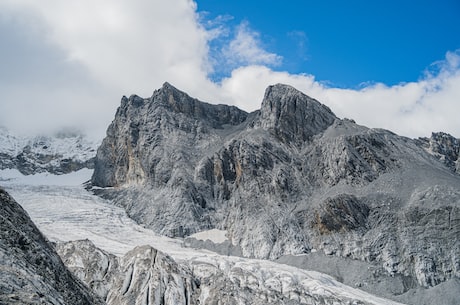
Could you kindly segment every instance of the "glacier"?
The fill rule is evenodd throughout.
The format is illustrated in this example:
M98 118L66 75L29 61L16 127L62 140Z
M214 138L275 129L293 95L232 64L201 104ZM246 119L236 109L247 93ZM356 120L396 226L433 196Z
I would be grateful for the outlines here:
M103 199L88 192L82 183L89 179L90 172L85 170L62 176L58 184L52 179L48 180L41 175L36 179L42 182L28 183L32 177L17 175L13 178L5 179L10 173L6 171L0 171L1 183L8 191L24 208L41 231L52 241L62 245L66 242L74 242L88 240L103 251L122 260L131 251L147 251L151 248L160 251L191 272L201 283L199 299L205 304L210 304L219 289L213 284L222 280L231 282L231 287L223 288L235 290L236 295L241 289L241 297L234 297L242 305L248 296L242 297L243 293L252 294L253 301L277 304L282 299L288 304L402 304L375 296L355 288L344 285L330 276L314 271L309 271L272 261L220 255L210 251L201 249L185 248L182 240L161 236L139 225L129 218L121 207L117 207ZM82 268L85 257L71 260L72 264L66 265L70 268ZM121 304L119 300L115 299L112 304ZM70 255L78 255L76 250Z

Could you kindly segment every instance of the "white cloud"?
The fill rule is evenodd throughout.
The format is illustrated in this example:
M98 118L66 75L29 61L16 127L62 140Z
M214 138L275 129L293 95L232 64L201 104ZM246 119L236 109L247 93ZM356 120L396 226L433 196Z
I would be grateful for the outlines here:
M119 87L132 92L150 92L152 86L159 86L165 79L174 78L183 85L196 77L206 78L206 32L196 23L195 6L193 1L179 0L166 1L156 0L152 1L146 0L135 1L123 0L97 0L63 1L55 0L31 1L19 0L14 2L16 8L21 9L20 4L25 5L41 19L47 28L46 38L68 53L68 58L85 66L94 78L111 86ZM183 66L187 70L179 76L177 72L177 66Z
M435 74L428 74L417 82L413 82L389 87L379 84L365 88L359 91L332 89L324 89L324 95L319 96L324 102L329 104L338 114L356 118L360 123L373 127L382 127L403 135L414 137L424 135L429 136L432 131L445 131L460 137L460 120L456 119L454 115L460 111L460 70L458 64L459 54L455 52L447 52L445 60L438 62L439 68Z
M306 33L302 31L292 31L288 33L287 32L288 37L297 45L297 49L296 51L297 55L300 59L305 60L309 59L308 52L307 54L308 48L307 46L308 40Z
M295 75L284 72L277 72L261 66L253 66L243 67L235 70L230 77L222 81L222 94L233 99L236 104L242 108L249 110L254 110L259 108L266 86L276 83L284 83L292 85L310 96L329 106L339 117L346 117L354 119L360 124L375 128L382 128L389 129L399 134L412 137L423 136L428 136L434 131L446 131L460 138L460 121L457 116L460 111L460 51L455 52L448 52L445 59L436 63L436 72L431 71L418 81L388 87L383 84L370 85L359 90L331 88L316 81L312 75Z
M273 53L267 52L262 46L259 33L250 29L248 22L243 22L236 28L236 34L233 40L231 40L228 46L223 49L224 58L233 66L248 65L267 65L271 66L278 65L282 62L282 57Z
M21 74L10 77L8 73L0 71L0 89L2 93L0 123L9 126L27 126L33 129L65 125L82 125L88 129L104 130L111 121L122 95L134 93L147 97L166 80L192 96L209 102L235 104L246 110L259 109L266 86L276 83L287 83L326 104L339 116L352 118L362 125L386 128L407 136L428 136L431 131L446 131L460 138L460 122L458 115L460 108L460 52L448 52L445 59L433 64L419 81L389 87L382 84L369 85L359 90L331 88L317 81L312 75L273 71L268 67L281 63L282 57L265 50L258 33L250 29L248 23L243 22L224 48L226 64L232 61L236 68L217 85L208 79L215 63L210 58L210 42L220 35L229 35L229 29L223 26L224 22L208 28L201 26L194 1L188 0L97 0L64 1L54 0L1 0L0 5L0 28L3 43L28 40L17 47L30 50L6 53L6 48L0 48L1 61L12 62L11 69ZM25 61L19 54L37 57Z
M196 93L196 88L213 86L206 77L211 68L207 60L207 33L197 21L196 4L189 0L140 0L136 1L122 0L87 0L73 1L47 0L38 1L30 0L0 1L0 26L14 28L9 33L10 37L19 36L25 31L33 34L34 47L42 50L44 45L58 55L45 58L38 53L35 62L46 61L45 66L57 66L56 61L64 68L55 72L75 74L71 70L85 71L71 84L60 84L59 89L52 85L59 76L43 73L27 83L25 77L16 81L8 80L2 83L2 108L10 111L0 113L0 124L22 126L44 123L36 117L54 116L71 124L87 121L87 116L79 114L104 109L108 114L101 114L101 125L108 125L122 95L136 93L142 96L148 96L164 82L168 81L192 94ZM31 107L36 112L27 120L21 115ZM12 54L9 59L16 62L20 67L22 59ZM36 73L25 66L23 73L29 75ZM65 110L73 109L75 104L80 111L58 111L61 107ZM44 77L51 80L44 83ZM20 96L21 102L16 102Z

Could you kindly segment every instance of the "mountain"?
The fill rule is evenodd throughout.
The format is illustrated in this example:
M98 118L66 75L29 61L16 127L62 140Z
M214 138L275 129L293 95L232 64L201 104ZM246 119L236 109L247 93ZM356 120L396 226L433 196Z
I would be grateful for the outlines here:
M85 168L94 168L94 159L98 143L89 140L80 133L72 131L63 131L51 136L44 136L26 137L13 134L5 128L0 128L0 170L9 169L15 169L25 175L47 172L58 175L65 174Z
M104 303L96 297L80 281L76 279L64 265L56 252L32 222L27 214L11 196L0 188L0 303L5 304L78 304L86 305Z
M413 140L382 129L371 129L357 124L351 120L337 118L330 109L292 87L279 84L267 88L260 110L248 113L232 106L208 104L195 99L166 83L148 99L136 96L124 97L97 153L92 181L96 193L125 208L130 217L159 233L169 236L182 237L214 228L226 231L230 243L245 257L277 259L287 255L312 254L375 263L381 266L385 274L401 281L402 293L416 287L430 287L460 277L460 175L449 160L456 163L455 140L445 142L443 137ZM434 143L449 143L443 146Z

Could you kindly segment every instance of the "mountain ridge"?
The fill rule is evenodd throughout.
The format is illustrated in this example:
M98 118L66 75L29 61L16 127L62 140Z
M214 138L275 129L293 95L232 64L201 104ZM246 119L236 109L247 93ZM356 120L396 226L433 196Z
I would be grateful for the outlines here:
M329 108L289 86L278 84L268 88L260 110L248 114L230 106L216 106L200 102L166 83L148 99L124 98L97 153L92 181L93 186L110 188L95 191L124 207L130 217L161 234L181 237L212 228L227 230L227 236L232 244L241 248L243 256L274 259L283 255L309 253L313 249L324 254L380 263L389 274L407 276L420 286L430 287L460 275L460 242L456 234L460 229L460 176L426 148L425 140L412 140L381 129L371 129L358 125L351 120L337 118ZM212 115L204 114L209 108ZM217 115L218 120L208 119Z
M94 169L94 159L98 143L90 140L88 138L76 131L68 131L64 130L53 135L40 135L31 137L27 137L14 134L5 128L0 128L0 170L11 169L15 169L24 175L30 175L47 172L53 174L60 175L65 174L85 168Z
M0 188L0 202L1 206L0 213L0 256L1 260L0 269L0 304L79 304L83 305L98 304L104 304L101 300L94 296L92 292L71 274L69 270L65 267L57 253L31 220L28 215L22 208L7 192Z

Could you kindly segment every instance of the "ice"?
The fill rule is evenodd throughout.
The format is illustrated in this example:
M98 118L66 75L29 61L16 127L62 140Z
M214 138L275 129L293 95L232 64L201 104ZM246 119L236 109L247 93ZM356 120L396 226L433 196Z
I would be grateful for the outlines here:
M0 184L5 187L13 185L20 186L41 186L45 185L52 186L75 186L91 179L91 177L93 170L85 168L78 171L67 174L59 175L54 175L47 172L38 173L33 175L24 175L16 169L8 169L0 170Z
M24 208L41 231L52 241L67 241L89 239L98 247L118 256L122 256L137 246L149 245L169 255L178 262L189 265L197 276L206 276L218 270L231 280L236 280L245 285L268 291L273 289L292 296L300 291L318 294L326 297L333 296L338 298L362 300L370 304L399 304L341 284L329 276L318 272L304 270L270 261L219 255L210 251L199 249L184 248L182 239L173 239L161 236L137 224L127 216L124 210L86 191L81 183L89 179L92 171L84 170L66 175L57 176L42 174L30 176L24 176L10 170L0 172L1 184ZM200 239L210 239L217 243L226 240L225 231L211 230L197 234Z
M214 243L222 243L228 240L227 236L226 238L227 231L225 230L212 229L210 230L204 231L196 233L190 236L191 238L195 238L195 239L204 241L209 240L213 242Z

